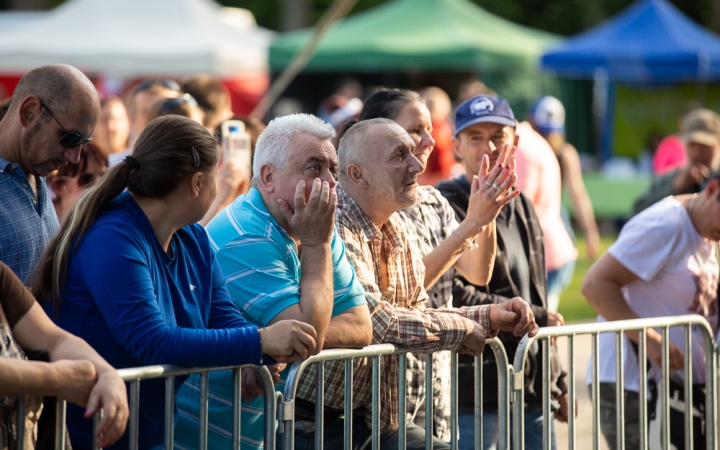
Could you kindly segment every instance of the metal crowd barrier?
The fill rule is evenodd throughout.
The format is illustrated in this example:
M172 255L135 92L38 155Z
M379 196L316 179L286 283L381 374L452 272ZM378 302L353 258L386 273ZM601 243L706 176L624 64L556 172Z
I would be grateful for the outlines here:
M233 370L233 425L232 436L233 450L240 450L241 428L240 424L241 398L241 372L243 368L252 369L256 374L264 392L265 408L264 412L265 424L265 440L266 448L275 449L275 423L276 409L274 383L267 367L249 365L206 368L190 368L172 365L157 365L117 370L122 379L130 384L129 399L130 416L128 425L130 450L138 450L140 382L144 380L165 378L165 407L164 446L165 450L172 450L174 446L175 396L175 377L199 373L201 377L199 418L200 428L198 449L207 450L208 416L208 373L216 371ZM58 399L56 409L56 428L55 449L64 449L66 440L65 426L66 414L66 401ZM18 429L18 442L22 444L24 435L24 421L20 421ZM18 417L25 417L25 404L23 396L18 406ZM93 430L102 418L102 410L95 414ZM98 450L102 448L95 445L94 449Z
M662 426L662 445L665 450L670 449L669 396L669 328L681 325L684 329L685 424L685 448L692 449L692 328L696 327L702 332L706 358L706 440L708 449L716 449L717 425L717 355L711 327L705 319L698 315L676 316L541 328L536 336L532 338L525 336L518 347L514 363L513 388L514 405L524 405L524 397L522 369L532 344L539 340L543 350L542 372L543 380L543 449L550 450L550 382L549 371L550 363L549 342L551 338L566 336L568 340L568 395L568 429L569 449L576 450L574 344L574 336L590 334L592 338L592 391L593 449L599 450L600 434L599 334L609 332L615 333L616 353L616 448L625 449L623 335L625 331L641 331L639 343L639 395L640 449L648 449L647 425L648 421L647 401L648 397L647 386L643 381L647 379L647 366L643 363L647 358L646 336L644 332L649 328L662 329L662 350L661 385L658 393ZM514 426L513 449L524 450L524 426ZM513 407L514 424L524 424L524 407Z
M372 389L371 402L372 450L380 449L380 434L379 427L380 407L379 403L380 389L380 357L394 355L399 358L399 384L398 388L400 417L399 421L398 440L399 448L406 448L406 356L408 349L390 344L376 344L358 350L346 349L325 350L316 355L293 364L287 379L284 394L278 393L278 428L282 438L282 449L289 450L294 448L295 413L294 406L298 384L303 372L313 364L316 369L315 418L315 449L324 449L324 362L344 360L344 449L352 449L352 427L353 407L352 403L354 362L355 358L372 358ZM495 339L489 339L486 345L492 349L496 357L498 370L498 384L499 448L508 448L510 432L509 423L509 387L508 382L511 368L502 343ZM426 355L425 375L426 407L425 421L426 449L432 449L433 414L432 389L432 352ZM475 448L482 448L482 357L475 357ZM458 369L457 354L453 352L451 362L451 449L457 449L458 435L457 383Z

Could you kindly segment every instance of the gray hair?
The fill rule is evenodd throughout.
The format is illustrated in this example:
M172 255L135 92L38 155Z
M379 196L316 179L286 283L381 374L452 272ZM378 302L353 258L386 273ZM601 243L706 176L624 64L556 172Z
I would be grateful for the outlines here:
M385 118L376 118L361 121L350 127L339 142L338 151L339 173L342 175L347 175L347 169L350 164L355 163L359 163L364 155L365 144L367 146L367 132L374 126L382 124L399 126L393 120Z
M250 186L257 188L260 183L260 170L263 165L269 164L279 169L286 169L288 162L288 147L293 136L298 133L307 133L323 141L332 139L335 135L335 131L332 126L314 115L298 113L280 117L273 119L259 136L257 140L255 153L253 161L253 175Z

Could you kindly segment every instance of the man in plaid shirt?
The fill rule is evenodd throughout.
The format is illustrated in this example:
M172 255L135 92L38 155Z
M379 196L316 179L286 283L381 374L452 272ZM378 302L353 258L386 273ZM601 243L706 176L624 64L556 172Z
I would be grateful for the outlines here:
M451 350L472 355L481 355L486 340L499 330L513 331L519 335L529 332L533 335L538 331L531 310L523 300L517 299L498 305L439 310L424 308L428 296L423 286L424 266L418 251L411 246L395 212L412 204L418 200L416 177L422 166L412 153L415 144L404 129L389 119L373 119L358 123L345 134L339 146L339 181L336 226L345 244L346 256L364 289L370 310L373 329L373 343L394 343L421 352ZM380 440L383 448L397 448L397 430L399 420L406 420L398 410L398 356L389 356L381 358L380 391ZM353 391L353 449L365 446L371 437L370 407L371 401L371 366L366 359L355 360ZM330 447L343 445L343 419L340 414L344 399L342 363L326 363L325 396L325 444ZM425 449L424 431L413 423L407 422L407 449ZM295 448L313 448L315 430L295 428ZM308 400L315 394L301 387L297 395ZM447 443L434 439L432 448L441 449L450 448ZM311 411L301 411L304 416Z

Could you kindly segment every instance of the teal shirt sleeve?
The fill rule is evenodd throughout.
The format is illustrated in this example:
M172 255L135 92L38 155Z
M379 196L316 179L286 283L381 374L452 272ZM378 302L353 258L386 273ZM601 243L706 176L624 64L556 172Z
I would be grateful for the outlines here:
M289 244L281 245L266 236L241 235L218 250L217 256L224 273L227 286L231 296L252 322L265 327L281 312L291 306L300 303L300 284L301 270L300 261L294 247ZM333 267L334 297L333 316L340 314L354 307L364 304L364 291L355 277L354 271L345 258L344 245L335 230L331 244Z
M345 247L343 242L335 229L331 245L333 266L334 302L332 316L338 315L352 308L366 304L363 287L356 278L354 270L347 260L345 254Z

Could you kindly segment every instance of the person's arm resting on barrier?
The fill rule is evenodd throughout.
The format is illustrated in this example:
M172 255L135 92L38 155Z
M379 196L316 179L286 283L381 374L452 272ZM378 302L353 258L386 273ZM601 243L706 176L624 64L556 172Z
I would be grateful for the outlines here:
M57 396L68 401L87 407L86 417L92 417L99 407L104 409L104 416L97 430L101 445L111 445L124 433L128 416L128 408L125 384L114 369L84 341L62 330L52 322L22 283L6 265L0 263L0 284L5 305L12 303L7 315L14 336L20 347L28 351L47 350L52 362L48 363L5 358L0 358L0 392L7 395Z
M610 321L635 319L639 316L629 307L621 291L623 287L641 278L619 262L610 253L606 253L596 261L586 274L581 287L582 292L590 304L601 316ZM647 348L648 356L660 364L661 360L661 348L662 338L660 334L652 328L648 328L646 333L647 337ZM683 353L674 343L669 342L670 358L670 369L681 369L683 365ZM624 333L634 342L639 342L639 331L628 331ZM647 245L653 245L658 242L654 237L646 236Z

